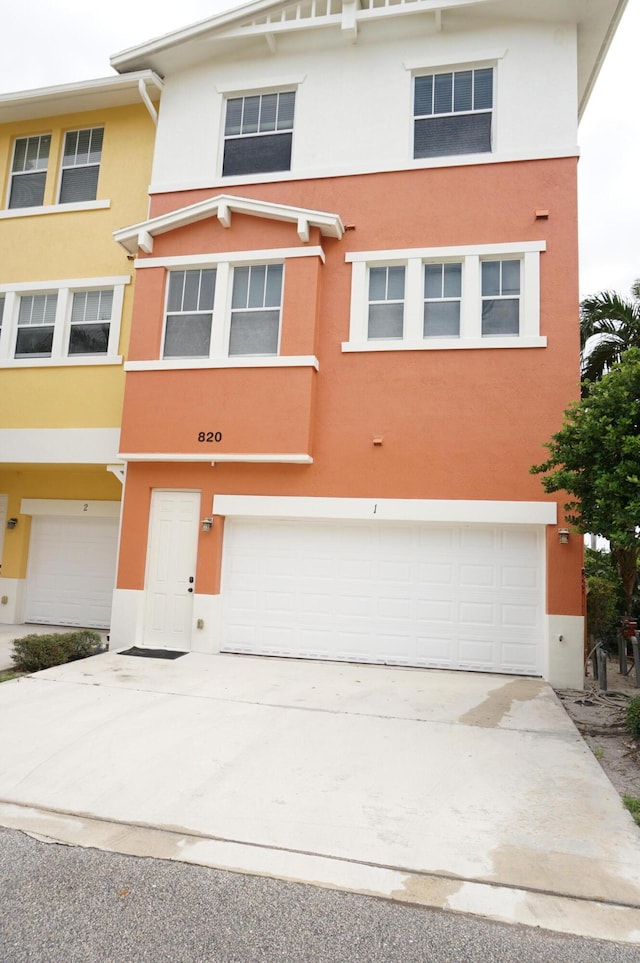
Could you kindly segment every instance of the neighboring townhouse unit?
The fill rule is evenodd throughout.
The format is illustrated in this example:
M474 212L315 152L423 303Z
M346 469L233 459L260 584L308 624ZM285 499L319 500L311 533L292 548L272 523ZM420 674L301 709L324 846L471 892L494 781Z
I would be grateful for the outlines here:
M583 626L581 591L582 539L573 533L564 545L562 499L547 496L528 470L578 391L579 366L576 207L577 123L624 5L613 0L408 0L400 2L337 0L259 1L114 56L111 63L122 72L149 68L164 77L148 219L121 224L114 237L136 260L136 285L120 451L127 465L118 581L114 599L112 643L540 675L559 685L582 686Z
M128 341L132 299L132 263L112 239L117 225L146 216L155 126L153 120L162 82L147 72L0 96L0 326L0 547L2 566L0 581L0 623L28 622L108 627L114 585L123 469L117 460L124 380L123 357Z

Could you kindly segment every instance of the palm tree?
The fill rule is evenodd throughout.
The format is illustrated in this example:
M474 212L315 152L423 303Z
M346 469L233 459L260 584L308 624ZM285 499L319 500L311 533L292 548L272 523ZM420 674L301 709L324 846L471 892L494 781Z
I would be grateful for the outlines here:
M605 291L586 298L581 302L580 317L581 359L581 370L582 380L592 382L601 380L614 363L619 362L623 353L631 347L640 347L640 278L632 286L630 298L626 298L613 291Z

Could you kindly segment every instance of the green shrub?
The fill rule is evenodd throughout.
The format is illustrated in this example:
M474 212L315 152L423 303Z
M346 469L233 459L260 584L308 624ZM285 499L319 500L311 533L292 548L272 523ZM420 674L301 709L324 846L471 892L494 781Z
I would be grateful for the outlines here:
M13 640L12 660L17 670L24 672L34 672L87 657L102 651L102 638L97 632L84 630L66 633L44 634L34 634Z
M631 733L634 738L640 738L640 696L637 696L630 699L627 705L626 712L626 721Z

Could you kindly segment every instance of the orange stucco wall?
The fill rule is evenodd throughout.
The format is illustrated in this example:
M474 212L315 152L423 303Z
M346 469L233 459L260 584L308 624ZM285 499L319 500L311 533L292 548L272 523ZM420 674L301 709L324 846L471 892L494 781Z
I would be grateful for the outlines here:
M341 241L322 239L327 263L311 258L287 261L281 354L316 353L320 370L303 369L316 394L291 388L301 369L130 372L127 379L122 450L186 451L178 441L214 409L235 443L255 452L300 450L300 437L308 438L314 462L311 466L230 464L131 464L128 472L119 581L120 588L143 587L150 489L157 487L200 489L206 507L215 493L435 499L545 500L539 478L528 474L530 465L544 458L543 442L561 425L563 411L578 394L579 370L577 260L576 159L568 158L248 186L234 191L241 195L338 213L350 228ZM548 250L541 255L541 334L548 338L547 348L342 353L341 343L348 340L352 267L344 261L348 251L520 242L545 239ZM301 247L294 225L234 214L229 230L213 219L157 237L152 257L208 251ZM146 269L138 272L130 357L139 360L158 358L164 298L164 270ZM552 531L548 543L548 611L580 615L580 540L560 548ZM153 197L152 216L191 204L215 192L193 191ZM215 591L219 567L205 561L210 550L202 544L198 591ZM535 220L536 209L549 209L549 220ZM383 446L373 446L373 437L383 437Z

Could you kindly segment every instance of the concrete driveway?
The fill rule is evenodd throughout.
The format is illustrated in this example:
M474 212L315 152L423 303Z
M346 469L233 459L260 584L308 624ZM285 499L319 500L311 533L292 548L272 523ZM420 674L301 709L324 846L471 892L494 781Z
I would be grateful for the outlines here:
M0 685L0 824L78 845L197 863L242 872L285 878L605 939L640 942L640 832L548 685L540 680L489 675L229 656L188 655L171 662L108 653Z

